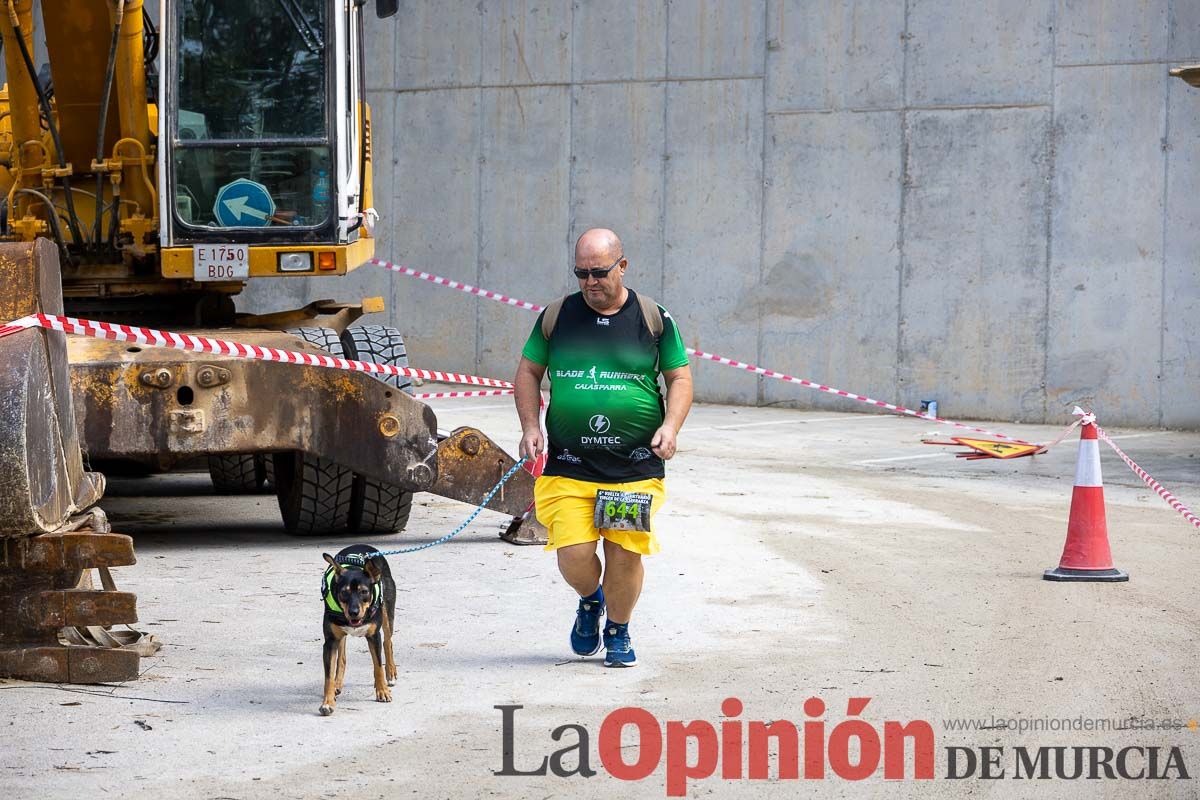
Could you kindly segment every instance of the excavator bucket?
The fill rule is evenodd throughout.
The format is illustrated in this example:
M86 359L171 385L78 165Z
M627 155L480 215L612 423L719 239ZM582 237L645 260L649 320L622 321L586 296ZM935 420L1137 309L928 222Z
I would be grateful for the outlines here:
M84 470L75 422L64 334L34 327L0 338L0 538L26 536L60 529L69 518L96 503L104 491L103 475ZM63 314L58 250L44 238L34 242L0 243L0 324L34 313Z
M0 675L31 680L89 683L137 678L139 653L123 648L65 646L59 642L59 629L136 622L136 596L105 587L102 591L79 588L84 569L134 564L132 539L109 531L101 511L80 515L99 500L105 487L102 475L84 469L74 416L64 334L33 327L0 338L0 610ZM43 238L33 243L0 243L0 322L7 322L35 313L62 314L58 250Z

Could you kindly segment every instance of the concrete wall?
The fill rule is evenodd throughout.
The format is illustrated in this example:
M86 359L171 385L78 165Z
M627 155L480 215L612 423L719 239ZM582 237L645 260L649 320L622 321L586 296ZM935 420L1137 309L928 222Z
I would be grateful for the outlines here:
M1200 427L1200 92L1167 75L1168 65L1200 61L1200 0L693 0L624 2L485 0L479 4L403 1L399 17L370 27L370 97L375 116L382 257L542 303L574 286L568 272L573 240L587 226L612 226L626 240L630 284L657 297L677 317L689 345L909 406L936 397L945 416L1058 422L1075 403L1092 404L1107 423ZM417 365L508 377L534 318L526 313L365 266L347 280L259 282L245 304L264 309L321 297L384 294ZM705 400L858 410L855 404L708 363L698 363L698 396Z

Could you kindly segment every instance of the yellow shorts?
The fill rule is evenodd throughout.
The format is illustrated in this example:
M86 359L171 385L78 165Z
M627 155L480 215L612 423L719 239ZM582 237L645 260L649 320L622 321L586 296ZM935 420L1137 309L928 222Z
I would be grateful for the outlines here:
M558 476L542 476L535 481L536 518L548 529L548 543L544 550L552 551L565 546L597 541L602 537L631 552L652 556L660 551L659 542L653 531L653 518L665 501L666 495L663 479L656 478L624 483L599 483ZM651 513L651 532L598 529L594 526L594 512L596 493L600 489L648 493L652 496Z

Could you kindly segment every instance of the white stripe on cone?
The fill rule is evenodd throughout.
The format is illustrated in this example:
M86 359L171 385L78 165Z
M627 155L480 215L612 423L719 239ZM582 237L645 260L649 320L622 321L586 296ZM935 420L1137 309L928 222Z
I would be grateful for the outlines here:
M1098 439L1081 439L1078 456L1076 473L1074 486L1079 487L1103 487Z

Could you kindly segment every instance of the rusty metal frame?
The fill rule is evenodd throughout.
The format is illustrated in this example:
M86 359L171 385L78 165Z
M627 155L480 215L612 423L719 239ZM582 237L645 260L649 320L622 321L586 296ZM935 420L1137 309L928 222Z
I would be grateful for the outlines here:
M437 477L436 417L430 408L367 374L313 366L240 359L229 356L145 347L76 336L68 342L72 389L80 438L91 460L132 460L166 470L199 455L304 451L333 461L364 476L414 490L428 490ZM318 353L325 352L297 337L278 331L244 331L216 333L252 345Z

